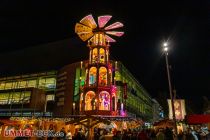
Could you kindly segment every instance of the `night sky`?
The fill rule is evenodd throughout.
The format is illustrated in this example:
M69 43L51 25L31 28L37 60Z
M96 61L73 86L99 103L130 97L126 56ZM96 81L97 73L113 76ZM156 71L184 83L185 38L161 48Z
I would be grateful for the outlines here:
M95 18L101 15L109 14L113 16L109 24L120 20L124 25L125 36L118 38L114 38L118 41L112 44L111 49L111 59L120 60L133 74L153 97L157 97L159 92L168 92L168 87L164 55L161 49L161 43L165 40L169 41L170 47L169 62L171 66L172 86L176 88L178 98L185 98L193 101L197 108L201 106L202 100L202 96L207 96L210 100L210 51L209 47L210 19L210 2L203 0L186 0L166 1L162 0L154 1L137 1L139 2L118 0L110 1L69 1L37 1L34 0L30 1L0 1L0 60L1 58L0 67L1 76L29 72L45 70L61 67L66 64L88 58L88 49L82 41L77 36L74 32L75 23L88 14L92 14Z

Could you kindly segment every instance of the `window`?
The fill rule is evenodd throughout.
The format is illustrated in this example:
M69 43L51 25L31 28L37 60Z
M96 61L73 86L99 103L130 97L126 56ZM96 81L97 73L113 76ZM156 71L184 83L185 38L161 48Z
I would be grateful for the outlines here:
M56 79L54 78L46 78L46 80L45 87L49 89L54 89L55 87Z
M0 90L4 90L5 86L5 84L6 83L2 82L0 84Z
M14 89L19 88L18 85L18 81L13 81L13 87L12 88Z
M47 102L48 101L54 101L54 95L46 95Z
M98 61L98 52L97 48L94 48L93 51L92 57L92 61L93 63L97 63Z
M119 71L115 71L115 80L117 81L121 81L121 73L120 75Z
M110 96L108 92L106 91L102 91L101 93L100 91L99 98L99 110L110 110Z
M6 82L5 89L12 89L13 83L12 82L8 82L7 84Z
M95 92L91 91L88 91L85 96L85 110L95 110L96 109L96 105Z
M103 86L107 85L107 69L104 67L100 67L99 72L99 85Z
M59 102L64 102L64 97L60 98L59 97Z
M14 94L12 96L12 100L11 98L13 104L14 103L19 103L20 101L21 92L15 92L10 94Z
M100 63L105 63L105 50L102 48L100 48Z
M19 88L23 88L27 87L27 82L25 81L20 81L19 84Z
M9 93L0 93L0 104L7 104L9 97Z
M102 45L104 36L101 34L99 34L99 44Z
M0 93L0 104L17 104L28 103L30 102L31 92L32 91L27 91L23 92L18 92L4 93Z
M97 34L95 35L96 41L95 39L95 44L98 45L99 41L99 34Z
M36 87L36 80L29 80L28 82L28 86L26 87Z
M40 88L44 88L46 83L46 79L44 78L43 78L39 80L39 85L38 83L39 87Z
M89 71L89 85L95 84L96 83L97 69L96 67L91 67Z
M31 92L30 91L26 91L21 93L24 94L23 103L29 103L30 102Z

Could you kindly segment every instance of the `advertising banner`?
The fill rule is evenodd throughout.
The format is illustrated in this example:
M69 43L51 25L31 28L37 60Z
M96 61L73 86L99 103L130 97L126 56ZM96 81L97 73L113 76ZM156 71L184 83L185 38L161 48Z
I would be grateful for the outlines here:
M175 116L176 120L183 120L185 117L186 113L185 104L185 100L181 99L176 99L174 100L174 104ZM171 99L168 99L169 113L169 119L172 119L172 108Z

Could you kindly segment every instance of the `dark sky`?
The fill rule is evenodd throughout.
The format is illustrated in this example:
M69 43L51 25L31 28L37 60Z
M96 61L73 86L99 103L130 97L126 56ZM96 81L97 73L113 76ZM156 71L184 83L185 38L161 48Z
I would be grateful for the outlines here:
M85 16L91 13L95 17L106 14L111 14L113 17L110 23L116 21L121 21L124 25L125 35L117 40L117 43L112 44L111 51L112 58L122 61L125 66L131 71L152 96L156 97L159 92L168 92L168 87L166 73L165 60L161 50L161 43L165 40L169 40L170 44L169 61L172 67L171 73L173 86L177 91L177 95L181 98L193 99L194 103L200 103L203 95L210 97L210 51L209 47L210 17L210 2L203 0L182 0L170 1L172 0L140 1L136 2L127 0L99 1L87 1L83 0L71 1L59 1L53 2L49 0L41 1L30 0L32 1L0 1L0 55L1 61L0 65L1 75L20 72L27 72L35 70L38 67L38 62L43 69L53 68L57 64L61 65L67 62L66 57L71 62L80 60L88 57L88 50L84 43L80 40L74 32L75 23ZM46 44L55 41L62 42L55 45L51 49L50 44L42 48L42 44ZM55 54L57 46L61 47L59 54ZM62 49L62 44L69 45L69 49L65 48ZM40 62L40 57L50 64ZM29 48L33 48L31 52ZM33 63L37 65L33 67ZM67 53L69 50L69 57Z

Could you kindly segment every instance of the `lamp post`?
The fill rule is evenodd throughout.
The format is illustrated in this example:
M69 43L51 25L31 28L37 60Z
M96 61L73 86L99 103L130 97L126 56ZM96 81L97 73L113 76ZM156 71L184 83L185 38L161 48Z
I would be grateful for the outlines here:
M167 73L168 80L169 90L171 100L172 112L172 118L174 122L175 135L177 135L177 131L176 120L175 115L174 102L174 98L172 94L172 90L171 81L169 68L168 59L168 44L169 43L165 42L163 44L163 49L165 56L166 65Z

